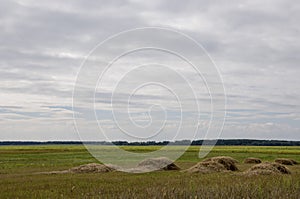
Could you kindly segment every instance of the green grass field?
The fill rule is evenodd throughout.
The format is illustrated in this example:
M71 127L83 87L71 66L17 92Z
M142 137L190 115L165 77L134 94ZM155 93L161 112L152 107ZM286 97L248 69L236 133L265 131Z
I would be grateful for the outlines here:
M241 175L241 172L246 170L251 166L242 163L245 158L250 157L256 157L260 158L264 161L272 161L277 157L292 158L300 163L300 147L266 147L232 146L216 147L211 151L207 157L219 156L222 155L231 156L241 162L237 165L240 171L236 172L205 174L196 174L184 173L177 171L159 171L150 173L138 174L133 174L118 172L90 174L57 174L53 175L45 174L35 174L39 172L62 170L68 169L75 166L98 161L92 157L84 147L80 145L47 145L43 146L0 146L0 198L300 198L300 165L287 166L292 171L292 175L250 176ZM193 146L179 159L175 162L182 168L185 169L202 160L198 158L199 147ZM140 152L152 151L160 148L155 146L131 146L122 148L129 151ZM173 146L175 151L177 146Z

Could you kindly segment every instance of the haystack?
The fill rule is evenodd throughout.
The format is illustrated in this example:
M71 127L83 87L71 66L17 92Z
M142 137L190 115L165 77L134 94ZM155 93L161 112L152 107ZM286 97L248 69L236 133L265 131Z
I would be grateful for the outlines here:
M224 171L228 170L222 164L215 162L211 161L209 162L200 162L194 166L186 170L185 171L189 173L211 173Z
M238 161L230 157L224 156L218 156L220 157L216 157L205 159L204 161L200 162L194 166L186 170L186 172L193 173L208 173L230 171L237 171L238 169L236 165L237 162L238 164Z
M284 158L278 158L274 160L276 161L275 162L280 164L287 165L291 165L298 164L295 160Z
M137 169L145 170L149 170L153 171L154 170L180 170L180 168L171 160L165 157L161 157L157 158L152 158L146 159L142 161L138 164Z
M261 159L257 158L255 158L249 157L251 158L246 158L244 161L245 164L257 164L262 163Z
M67 170L57 171L43 172L39 172L35 174L59 174L76 173L104 173L113 171L117 170L116 168L112 166L108 166L101 164L94 163L90 163L90 164L81 165L76 167L71 168Z
M92 163L89 164L81 165L77 167L74 167L70 169L69 170L70 173L104 173L114 171L115 169L102 164Z
M279 174L289 174L291 173L288 168L287 169L284 165L277 163L265 162L263 163L262 163L252 166L249 170L245 172L245 174L250 175L262 175Z
M203 161L204 162L208 162L213 161L211 162L216 162L223 165L227 170L236 171L239 169L237 168L236 163L237 163L239 162L235 159L231 157L227 156L217 156L219 157L215 157L209 158Z

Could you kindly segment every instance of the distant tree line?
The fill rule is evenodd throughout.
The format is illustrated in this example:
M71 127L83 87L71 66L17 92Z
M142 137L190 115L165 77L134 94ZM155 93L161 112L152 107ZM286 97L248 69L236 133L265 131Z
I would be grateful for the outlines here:
M197 140L193 141L187 140L182 140L173 142L167 141L162 141L156 142L158 141L136 142L120 141L106 142L102 141L98 142L90 141L85 142L77 141L47 141L43 142L35 141L0 141L0 145L56 145L73 145L84 144L107 145L130 146L151 146L156 145L161 146L168 145L190 145L197 146L202 145L204 140ZM221 146L277 146L300 146L300 141L295 141L273 140L265 140L245 139L221 139L217 140L207 140L206 144L214 144L216 141L216 145Z

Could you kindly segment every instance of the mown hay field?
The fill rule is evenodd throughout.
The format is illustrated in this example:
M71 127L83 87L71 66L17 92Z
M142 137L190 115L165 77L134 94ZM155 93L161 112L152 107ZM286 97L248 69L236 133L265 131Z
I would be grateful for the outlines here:
M264 147L242 146L218 146L213 148L206 158L221 156L229 156L239 161L237 164L239 171L202 174L176 171L160 171L148 173L136 174L132 174L120 172L98 173L70 173L54 174L50 175L41 173L54 171L65 170L81 165L91 163L97 163L98 161L94 159L82 145L42 145L38 146L0 146L0 198L300 198L300 165L285 165L291 172L291 174L267 175L243 175L253 164L243 164L244 159L250 157L260 158L263 162L267 161L272 162L277 158L288 158L300 162L300 147ZM198 158L199 146L191 146L182 157L175 162L181 169L187 169L193 166L203 159ZM161 147L156 146L127 146L122 148L129 151L140 152L154 151ZM177 150L181 146L174 146L171 150Z

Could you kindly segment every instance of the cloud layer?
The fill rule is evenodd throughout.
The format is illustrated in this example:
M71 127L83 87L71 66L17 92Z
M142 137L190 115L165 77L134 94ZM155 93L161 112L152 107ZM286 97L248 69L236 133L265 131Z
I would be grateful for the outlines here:
M300 77L300 43L299 34L300 4L291 0L245 1L151 1L147 2L137 1L86 1L82 0L68 1L43 1L21 0L9 1L3 0L0 7L0 132L0 140L79 140L73 123L72 94L80 66L87 55L98 43L121 31L139 27L155 26L169 28L185 33L201 43L219 68L223 79L227 97L227 120L221 138L235 138L300 139ZM197 96L201 107L200 129L204 130L208 128L209 114L209 97L204 85L189 69L168 55L151 53L151 55L141 52L130 58L121 60L107 75L105 81L106 85L105 89L96 90L96 114L106 129L115 129L115 124L111 117L110 107L111 88L125 70L134 64L143 63L150 57L174 67L188 78L195 85L199 85ZM155 87L148 87L142 92L137 92L132 101L133 118L142 125L149 123L148 106L154 103L166 105L169 119L165 126L172 127L178 125L179 118L178 105L173 95ZM136 73L133 79L128 79L127 85L122 85L123 90L114 98L117 105L127 105L126 88L146 78L148 73L167 78L175 88L183 88L177 80L163 70L158 71L154 66L146 75ZM174 37L164 43L171 48L181 49L194 57L198 57L193 50L178 41L173 43ZM87 125L91 119L82 117L86 124L84 128L91 136L99 130ZM185 122L190 121L195 112L191 104L185 113ZM129 47L115 44L106 51L107 56L120 49ZM165 134L155 139L172 139L174 132L166 129ZM153 123L156 118L161 118L161 110L157 107L152 110ZM110 139L132 139L112 131ZM190 138L192 134L187 127L186 132L177 139ZM144 35L145 41L155 40L154 35ZM79 112L86 112L84 101ZM203 138L201 131L196 138ZM123 119L124 125L129 124Z

